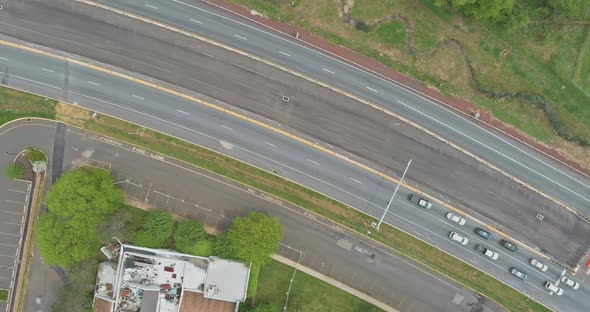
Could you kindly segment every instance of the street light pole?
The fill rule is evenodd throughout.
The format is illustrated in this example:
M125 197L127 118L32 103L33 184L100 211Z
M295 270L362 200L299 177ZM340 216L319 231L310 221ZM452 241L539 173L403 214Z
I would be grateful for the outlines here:
M410 159L393 193L390 200L387 205L382 216L379 221L375 227L378 230L380 230L380 226L382 223L389 209L398 190L401 184L401 183L405 176L412 162L412 159Z

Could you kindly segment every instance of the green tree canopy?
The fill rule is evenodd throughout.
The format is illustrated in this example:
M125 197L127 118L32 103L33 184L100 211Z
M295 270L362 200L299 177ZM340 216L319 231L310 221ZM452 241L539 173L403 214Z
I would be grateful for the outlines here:
M180 252L192 254L197 244L201 241L206 240L207 234L204 229L202 225L198 222L190 219L186 219L178 223L176 228L174 232L174 239L175 249Z
M47 194L45 202L49 211L43 214L36 225L36 238L41 255L48 264L64 267L69 267L92 258L96 253L99 247L99 242L96 230L96 226L121 206L124 192L115 186L112 178L107 171L95 168L79 168L65 173L52 187Z
M123 201L123 191L114 184L114 181L109 172L101 169L90 167L84 167L65 172L51 188L46 197L45 202L49 211L67 220L78 218L82 218L93 224L97 224L115 211L119 209Z
M590 6L590 2L587 0L546 0L546 6L553 10L556 13L560 13L568 17L578 17L582 14L583 10L583 2L585 2L585 5Z
M270 260L270 256L277 251L281 239L283 235L279 219L274 217L270 217L265 214L252 211L245 217L239 217L235 219L223 238L218 241L229 246L224 246L231 255L231 258L241 260L248 263L251 262L259 264L265 264Z
M140 246L151 248L160 248L167 247L174 229L174 222L172 215L162 210L154 210L148 214L141 229L136 235L133 240L133 243Z
M468 15L474 16L477 19L487 19L498 22L505 21L509 18L513 8L514 0L434 0L435 5L440 7L445 6L450 6Z
M96 225L82 222L70 223L59 216L50 212L42 215L36 225L36 240L41 255L46 263L50 265L56 265L62 267L70 267L76 264L92 258L97 252L99 245L94 226Z

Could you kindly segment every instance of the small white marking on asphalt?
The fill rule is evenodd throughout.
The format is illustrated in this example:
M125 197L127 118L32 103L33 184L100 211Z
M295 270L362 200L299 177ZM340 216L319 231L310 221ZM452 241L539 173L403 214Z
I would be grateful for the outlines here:
M27 203L23 202L15 201L11 200L4 200L7 202L20 204L24 204L23 205Z
M315 161L310 159L305 159L308 161L316 165L319 165L319 163Z
M334 74L336 73L332 71L322 67L322 71L323 70L332 74Z
M282 54L287 56L291 56L291 55L285 52L279 50L278 52Z
M8 60L8 59L3 57L0 57L0 59L5 60L9 61Z
M353 178L350 177L348 178L355 182L359 184L361 184L363 183Z
M53 72L55 71L48 69L44 68L40 68L43 70L49 72Z
M15 190L11 189L7 189L8 191L20 193L26 193L26 191Z
M273 144L265 141L264 143L270 146L275 147L277 146Z
M222 127L231 131L233 130L233 129L229 127L224 125L219 125Z
M377 90L372 88L368 86L366 86L367 89L372 91L376 93L378 93L378 91Z
M158 10L157 9L159 8L152 5L146 4L144 5L150 8Z
M100 86L100 84L95 82L89 81L87 81L88 83L93 85Z
M246 40L248 39L242 36L240 36L236 34L234 34L235 37L245 40Z
M144 98L133 94L132 96L139 99L144 100Z
M177 109L177 111L181 113L186 115L190 115L190 113L180 110Z
M191 21L199 24L203 24L203 22L197 20L191 19L189 20Z

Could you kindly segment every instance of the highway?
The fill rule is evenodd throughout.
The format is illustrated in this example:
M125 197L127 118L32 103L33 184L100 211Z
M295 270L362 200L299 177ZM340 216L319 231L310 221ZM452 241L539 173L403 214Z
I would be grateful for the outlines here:
M108 143L94 135L71 127L64 127L58 132L55 122L39 121L19 122L0 128L0 146L12 150L19 150L28 146L40 146L50 155L50 162L54 163L53 154L63 154L60 164L66 170L82 164L99 164L107 165L115 179L130 197L144 203L198 220L208 226L220 230L225 230L235 216L246 216L253 209L280 218L284 231L283 247L279 250L280 254L296 261L299 257L298 251L303 252L300 263L363 291L397 309L407 312L435 311L450 312L475 306L482 308L484 312L499 312L503 310L490 301L478 300L477 294L448 279L439 276L434 272L348 230L338 230L332 227L329 221L310 218L294 207L265 200L240 185L216 175L180 164L172 159L160 160L134 152L130 146ZM35 289L35 285L29 285L30 289L43 298L43 308L48 309L47 295L52 289ZM28 298L31 311L38 310L34 298ZM375 255L371 258L352 247L362 248ZM456 295L465 297L463 302L452 303ZM42 285L47 285L47 281L31 277ZM429 297L421 294L425 289L430 293ZM2 163L10 158L0 155ZM58 141L63 141L60 146L53 145ZM129 180L128 184L120 183ZM49 178L47 184L52 185Z
M574 267L590 244L590 237L579 233L589 233L589 225L563 209L489 169L484 165L399 120L310 82L228 51L139 22L67 0L52 0L41 2L25 0L5 6L0 19L0 31L26 40L84 56L136 72L191 90L198 91L197 97L207 98L211 102L289 131L329 149L395 177L399 177L408 159L413 157L413 164L407 175L407 182L481 220L534 248L541 250ZM280 174L312 187L319 185L298 177L304 172L346 192L322 188L318 190L365 210L383 206L388 199L373 196L378 191L370 183L383 183L370 174L364 173L357 177L340 174L342 187L332 183L334 176L331 158L321 162L302 156L303 152L277 154L269 149L263 156L282 162L291 168L279 168L271 161L259 159L254 163L268 170L280 169ZM81 96L70 92L70 83L76 83L77 93L96 98L105 89L92 80L68 81L74 67L64 76L64 64L54 64L52 68L45 68L36 57L32 56L26 77L49 79L51 87L29 83L29 87L48 95L70 101L77 101ZM146 97L139 108L143 113L178 124L176 118L183 119L186 127L191 128L192 124L185 121L191 117L175 110L168 110ZM4 61L10 83L21 84L14 67L21 64ZM144 124L168 132L170 125L143 118ZM126 105L131 92L127 90L113 104ZM118 111L110 104L113 113L128 117L130 110ZM279 97L286 94L292 98L289 103L282 102ZM231 125L223 124L223 131L234 130ZM183 129L185 137L192 139L190 131ZM144 96L136 94L131 100L138 101ZM536 218L537 214L545 216L542 223ZM240 143L240 137L231 143ZM264 148L273 147L264 143ZM292 174L294 168L299 175Z
M113 6L203 35L207 37L284 65L367 99L406 117L448 139L557 199L590 215L590 184L588 178L518 143L499 135L413 93L408 92L407 88L380 78L308 48L284 37L218 10L200 1L160 0L144 0L140 1L120 0L99 0L98 2Z
M276 170L281 175L320 191L375 216L380 216L394 187L392 183L370 175L348 162L334 158L311 147L264 130L249 123L142 85L74 64L69 62L68 71L67 97L71 101L100 112L124 117L130 121L167 132L195 143L243 160L269 170ZM535 272L526 262L533 256L524 249L515 255L501 249L496 239L488 242L477 238L473 233L474 224L470 222L460 228L443 219L446 210L435 205L432 210L424 210L408 202L408 191L401 188L390 212L386 217L386 222L410 233L458 257L520 290L524 290L540 301L561 311L582 311L589 287L585 285L578 291L567 290L562 297L549 296L542 286L544 280L557 280L562 270L551 264L548 273ZM3 46L0 49L0 57L10 62L11 72L6 82L9 86L30 90L50 96L60 97L64 91L61 86L65 65L62 61ZM488 261L473 250L475 243L483 243L500 252L500 260ZM447 238L448 232L455 230L470 238L471 243L465 247L458 245ZM524 283L507 274L512 265L529 274L529 279ZM8 63L0 63L3 67Z

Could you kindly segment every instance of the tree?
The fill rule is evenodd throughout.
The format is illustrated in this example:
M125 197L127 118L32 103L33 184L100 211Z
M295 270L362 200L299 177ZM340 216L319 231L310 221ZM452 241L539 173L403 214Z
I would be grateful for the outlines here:
M99 247L99 243L96 237L94 225L82 222L70 223L66 221L58 215L50 212L42 215L36 225L36 239L38 248L45 263L49 265L55 265L66 268L85 261L92 258L96 253Z
M197 244L201 241L206 240L207 234L204 229L202 225L198 222L190 219L186 219L178 223L178 224L174 232L174 239L175 249L180 252L184 253L188 253L192 254Z
M440 7L449 5L455 9L459 10L468 15L474 16L477 19L488 19L497 22L507 21L512 11L514 3L514 0L435 0L434 4Z
M96 253L99 247L99 242L96 231L97 225L120 207L123 199L123 192L115 186L112 177L104 170L93 168L80 168L67 172L55 183L47 194L45 202L49 211L43 214L36 226L36 238L41 255L48 264L64 267L69 267L91 259Z
M123 191L114 184L114 180L107 171L91 167L84 167L65 172L52 187L46 197L45 202L49 211L60 216L66 220L79 218L83 218L92 224L96 225L119 208L123 201Z
M239 217L235 219L225 235L225 239L228 246L228 250L231 254L231 258L237 259L249 263L265 264L270 260L270 256L277 251L281 239L283 235L281 226L278 218L268 216L262 213L252 211L244 218Z
M546 6L553 10L555 14L556 13L560 13L568 17L578 17L582 14L583 2L584 0L546 0ZM585 4L590 6L590 3Z
M133 243L140 246L151 248L162 248L168 246L168 242L174 230L174 220L170 214L162 210L154 210L149 213L145 220L141 230L136 235L133 240Z
M194 255L204 257L208 257L212 255L213 255L213 248L215 241L212 239L205 239L198 241L195 245L188 253Z

